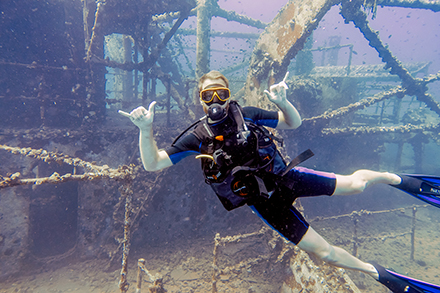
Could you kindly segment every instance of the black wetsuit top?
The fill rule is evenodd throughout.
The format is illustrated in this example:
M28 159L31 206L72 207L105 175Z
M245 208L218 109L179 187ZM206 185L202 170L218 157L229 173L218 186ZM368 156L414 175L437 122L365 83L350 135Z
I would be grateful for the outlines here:
M185 136L176 142L176 144L165 149L173 164L175 164L187 156L201 154L202 152L202 142L194 133L190 133L186 136ZM266 126L274 128L278 125L278 113L275 111L267 111L254 107L244 107L242 110L244 120L260 126ZM233 124L231 116L227 116L225 119L218 123L212 124L209 125L215 136L216 135L223 134L225 128L229 128Z

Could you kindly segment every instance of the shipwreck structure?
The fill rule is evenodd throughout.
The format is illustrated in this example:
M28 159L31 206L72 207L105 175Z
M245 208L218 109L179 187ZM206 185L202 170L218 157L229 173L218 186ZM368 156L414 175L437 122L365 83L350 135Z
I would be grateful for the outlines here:
M429 141L439 143L439 99L428 92L427 84L439 81L440 74L426 75L429 63L402 64L369 24L367 15L376 11L378 5L424 9L440 11L440 1L384 1L290 0L268 24L221 8L215 0L150 1L146 0L56 0L40 1L2 1L0 25L0 161L0 280L14 276L26 269L30 270L74 257L108 257L110 267L117 265L122 256L120 292L128 292L127 267L130 245L138 247L211 234L215 231L225 231L235 223L249 224L251 220L245 212L228 214L220 209L201 179L187 170L197 170L198 164L193 161L153 174L142 171L137 152L137 131L125 118L116 116L116 109L128 109L157 100L159 105L155 129L159 146L164 147L189 124L201 115L196 90L198 77L212 69L212 55L220 50L211 45L211 39L238 40L250 42L249 49L229 50L220 53L240 55L241 59L218 68L229 77L235 98L245 105L255 105L269 109L273 107L263 98L263 91L290 71L288 98L293 100L304 118L303 126L293 134L281 133L286 141L285 153L293 154L310 147L329 159L318 164L321 169L350 172L343 160L335 160L340 155L356 166L380 167L380 150L386 142L395 144L397 149L393 169L417 172L423 171L423 148ZM342 66L336 63L338 49L347 48L353 55L353 45L341 45L339 39L320 50L334 61L316 67L312 57L314 50L308 41L324 16L333 6L339 6L344 22L353 24L382 58L383 64L356 66L350 63ZM275 249L272 256L289 256L286 265L293 273L284 279L283 292L298 292L302 287L318 292L360 292L343 271L318 268L309 256L284 245L280 251ZM210 24L214 16L258 29L258 33L213 31ZM401 158L406 143L414 149L414 166L403 166ZM214 259L213 293L220 287L219 269ZM155 283L150 292L163 292L166 288L159 278L151 277ZM183 26L188 19L193 19L196 27ZM325 281L332 274L339 282ZM221 238L215 236L215 250ZM144 263L140 262L140 268L148 273ZM409 104L401 102L410 96Z

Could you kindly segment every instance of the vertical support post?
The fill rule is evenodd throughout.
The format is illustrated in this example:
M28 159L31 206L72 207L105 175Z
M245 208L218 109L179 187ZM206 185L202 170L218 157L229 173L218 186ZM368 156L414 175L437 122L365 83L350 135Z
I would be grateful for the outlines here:
M396 154L396 160L394 170L400 170L401 164L401 159L403 151L404 142L399 142L397 147L398 147Z
M128 102L132 102L133 100L133 73L134 72L125 70L123 76L123 100L124 100ZM132 63L132 44L131 37L127 36L128 35L123 35L124 62Z
M209 71L210 55L210 41L211 19L212 16L211 11L211 0L198 0L197 13L197 34L196 57L196 75L197 79Z
M142 281L142 267L145 267L145 259L140 258L138 261L138 267L137 278L136 293L141 293Z
M86 52L86 61L88 70L86 80L86 103L85 114L83 122L91 123L104 122L105 118L105 100L106 96L105 91L105 80L106 68L101 64L92 62L93 56L104 57L104 39L103 30L105 18L104 15L105 3L97 2L95 11L93 27L91 31L90 41L88 39L89 29L85 30L87 51ZM90 21L86 5L91 5L91 3L84 1L83 15L87 15L87 19L84 19L84 27L89 28Z
M89 24L88 20L89 14L88 0L82 0L83 6L83 24L84 28L85 52L87 52L89 48L90 44L90 39Z
M125 204L125 209L124 232L123 246L122 261L122 266L120 274L121 277L119 283L119 287L121 292L123 293L128 291L129 285L127 278L128 271L127 266L128 268L128 261L127 263L128 258L130 243L130 226L131 206L132 194L133 192L130 187L130 184L124 184L120 189L121 196L124 196L126 201Z
M85 47L85 42L88 42L89 37L85 38L84 37L88 32L87 20L86 19L88 13L86 0L73 0L71 1L64 1L64 8L66 29L65 33L66 39L69 45L70 58L74 67L86 69L84 58L84 55L88 48L89 47ZM86 76L83 71L76 71L71 73L72 75L71 81L81 85L81 90L76 84L77 89L68 94L74 100L83 100L85 96L85 88L86 82L85 78ZM74 124L80 123L83 118L82 116L81 105L75 104L70 110L78 110L79 114L75 120ZM83 27L83 32L77 29L82 25Z
M359 222L359 218L357 214L355 213L352 218L353 220L354 227L353 234L353 256L357 257L358 246L357 229L357 223Z
M141 69L142 73L143 73L142 78L143 78L142 83L142 102L143 106L146 106L148 99L148 80L149 80L151 76L149 72L150 67L149 69L148 65L144 65ZM140 44L145 49L141 51L141 53L144 61L148 59L149 56L148 49L150 46L150 37L151 37L147 29L146 28L144 37Z
M321 59L321 66L325 66L326 65L325 63L326 55L327 51L324 49L320 52L322 52ZM324 40L323 47L325 48L327 45L327 40Z
M171 112L170 110L171 104L170 106L171 100L171 78L168 74L167 79L167 127L169 127L171 126L170 119Z
M423 143L425 139L424 139L423 135L418 134L412 139L411 143L414 153L414 169L415 173L423 173Z
M38 92L37 97L39 102L40 108L40 116L41 126L45 125L46 119L46 107L47 103L46 98L48 95L47 87L45 79L45 74L41 73L38 78L40 80L39 84L37 88Z
M147 72L143 71L143 86L142 103L145 107L146 106L148 101L148 92L149 80L150 74ZM151 82L154 83L154 81L152 78Z
M402 99L398 97L397 99L394 99L393 116L394 123L396 123L396 125L399 121L399 116L401 107Z
M348 63L346 71L346 75L348 76L350 74L351 70L352 57L353 53L353 45L350 45L349 48L349 56Z
M138 95L139 77L139 71L137 67L138 66L135 66L134 75L134 81L133 96L133 100L136 101L138 100ZM138 47L138 43L139 42L135 41L134 46L134 53L133 60L134 64L138 65L138 56L139 52Z
M143 77L143 92L142 103L144 106L148 106L149 104L148 100L151 102L156 100L156 85L157 81L156 76L152 73L144 72Z
M411 235L411 250L410 259L413 260L414 260L415 244L415 236L416 218L416 214L417 208L415 207L413 207L412 228Z
M328 50L327 59L327 64L332 66L336 66L338 63L338 57L340 49L341 49L339 45L340 45L341 37L339 36L330 36L329 39L329 47L332 48Z
M220 245L220 234L218 233L216 233L214 240L213 260L213 264L212 265L213 269L212 282L212 293L217 293L217 282L219 274L220 273L219 270L217 263L217 258L218 248Z
M379 123L377 124L381 125L383 120L384 110L385 112L385 105L386 107L385 103L385 99L382 103L380 116L379 119Z
M157 81L156 76L152 76L151 81L151 89L150 93L151 99L152 101L156 99L156 91Z
M189 91L189 86L190 80L186 79L185 82L184 86L185 90L185 102L188 103L188 102L191 103Z

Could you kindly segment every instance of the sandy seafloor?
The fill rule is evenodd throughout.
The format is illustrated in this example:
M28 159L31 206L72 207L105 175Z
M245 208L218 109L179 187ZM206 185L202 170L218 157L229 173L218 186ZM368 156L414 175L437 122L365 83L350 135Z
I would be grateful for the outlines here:
M414 261L410 259L411 247L411 235L397 236L412 230L412 210L371 215L363 215L360 219L357 227L359 243L358 256L365 261L373 260L400 273L430 282L440 281L440 213L435 207L418 208L417 215ZM136 264L137 258L142 257L147 260L147 268L154 274L159 273L163 276L165 289L169 292L212 292L212 280L213 238L195 239L189 243L181 243L165 244L161 247L146 247L144 251L131 251L128 277L130 284L129 292L135 292L137 271ZM120 292L118 285L120 269L116 263L108 270L108 259L79 261L69 260L54 268L45 268L33 273L7 280L0 284L0 292L8 293L17 292L33 292L37 293L56 292L91 292L95 293ZM282 283L289 273L286 264L256 264L244 272L222 276L218 284L218 292L281 292ZM312 221L312 225L331 243L352 252L353 218L345 217L343 218ZM386 288L364 274L352 271L347 271L362 292L389 292ZM239 252L243 257L255 258L255 246L261 245L256 241L251 245L242 243ZM261 226L261 222L249 228L249 232L257 231ZM149 292L148 288L151 284L144 280L142 292ZM220 258L230 258L234 254L222 253Z

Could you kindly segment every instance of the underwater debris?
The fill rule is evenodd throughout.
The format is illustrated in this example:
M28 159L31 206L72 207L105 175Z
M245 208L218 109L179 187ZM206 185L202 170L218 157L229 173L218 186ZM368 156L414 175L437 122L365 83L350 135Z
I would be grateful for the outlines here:
M150 286L149 291L153 293L164 293L168 291L164 289L163 284L163 279L158 273L154 276L150 273L146 267L146 263L145 259L139 259L138 262L138 271L137 280L136 293L140 293L141 292L142 280L142 272L143 272L148 276L150 281L154 284Z

